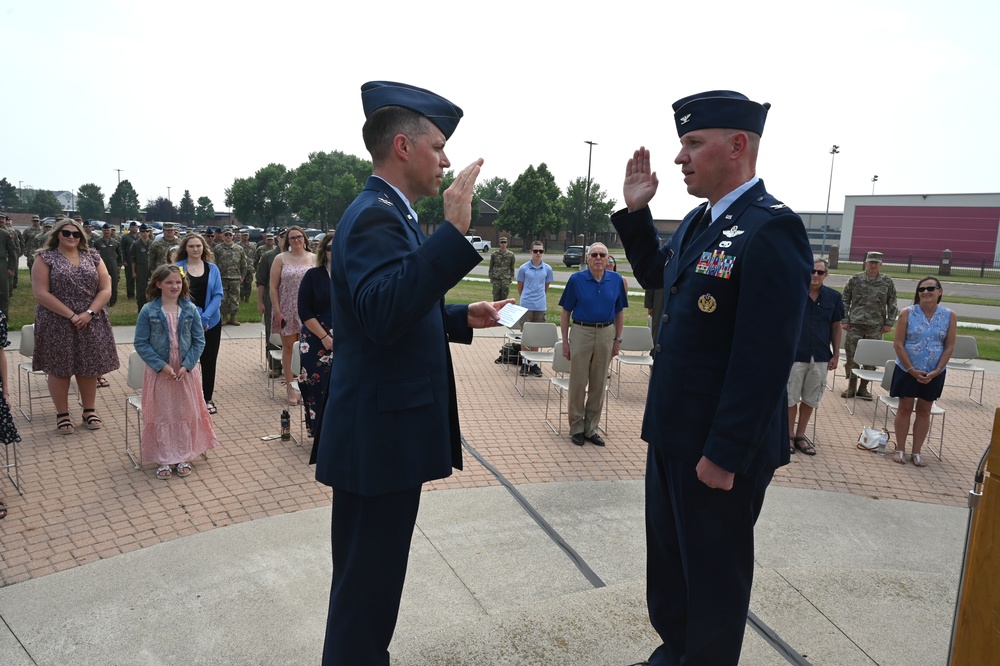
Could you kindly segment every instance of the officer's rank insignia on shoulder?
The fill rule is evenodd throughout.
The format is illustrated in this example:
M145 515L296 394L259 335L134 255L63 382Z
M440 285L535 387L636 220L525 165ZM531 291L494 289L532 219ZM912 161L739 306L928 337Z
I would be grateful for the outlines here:
M775 209L781 209L789 207L786 204L782 203L771 205L770 208Z
M379 196L378 201L388 206L392 207L394 203L384 198L380 197Z

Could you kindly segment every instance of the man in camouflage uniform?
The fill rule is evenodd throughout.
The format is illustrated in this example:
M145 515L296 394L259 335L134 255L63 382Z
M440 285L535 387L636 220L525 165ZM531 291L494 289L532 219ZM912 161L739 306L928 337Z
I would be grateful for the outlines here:
M22 254L24 245L22 236L13 226L12 218L8 215L4 215L4 225L14 244L17 259L13 265L13 275L9 283L9 292L11 292L18 286L18 279L19 259Z
M29 272L29 278L34 259L34 252L40 248L44 237L44 232L40 225L40 219L38 215L32 216L32 226L22 232L23 244L23 253L27 260L27 265Z
M223 229L224 242L215 246L213 250L222 281L224 293L222 304L220 310L222 317L222 323L238 326L237 316L240 305L240 290L243 277L246 272L246 258L242 247L234 242L234 233L232 228L228 226Z
M138 224L133 220L129 225L128 232L123 235L119 242L121 247L126 284L127 298L131 299L135 297L135 283L131 263L131 248L134 242L138 240L139 235L138 230Z
M140 311L146 302L146 288L148 284L150 274L149 261L149 250L152 242L150 229L145 223L138 226L139 238L134 241L130 248L130 269L132 273L135 287L135 297L138 310Z
M5 225L0 225L0 311L9 315L10 293L11 289L8 283L16 274L19 258L13 238L13 234L9 233Z
M174 224L168 222L163 224L163 236L153 241L149 246L148 259L148 268L150 273L160 266L168 263L168 257L170 249L179 245L179 242L176 237L176 230Z
M246 261L246 269L242 280L240 294L242 302L249 302L250 297L254 284L254 271L256 263L256 248L250 241L250 236L249 231L241 232L240 246L243 248Z
M493 301L504 300L508 298L510 284L514 281L515 273L515 261L514 254L507 249L507 237L499 238L500 248L492 253L489 268L489 277L492 282Z
M884 334L892 329L898 314L897 296L895 286L891 278L880 273L883 256L881 252L867 252L865 270L852 276L847 283L843 291L845 314L842 325L846 333L845 345L846 359L845 370L850 385L840 396L847 398L857 397L866 400L872 400L867 381L858 381L851 371L858 366L854 361L854 356L859 339L881 340ZM870 365L864 368L875 370Z
M107 306L112 307L117 303L118 290L123 262L122 250L119 241L111 237L112 227L109 223L104 223L102 231L102 237L93 244L100 254L111 279L112 294Z
M267 233L265 237L265 246L260 248L259 257L255 271L258 300L258 311L262 314L268 351L281 348L270 343L271 332L271 326L272 306L270 298L270 272L275 258L280 252L280 243L276 244L273 234ZM275 365L268 354L269 369L271 377L280 377L282 372L280 361ZM285 234L281 231L282 240Z

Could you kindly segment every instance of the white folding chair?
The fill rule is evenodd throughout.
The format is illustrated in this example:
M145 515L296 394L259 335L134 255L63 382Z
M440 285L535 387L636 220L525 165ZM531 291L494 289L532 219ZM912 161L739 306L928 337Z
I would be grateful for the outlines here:
M545 422L554 434L561 434L561 424L564 416L568 415L568 408L563 411L563 394L569 390L569 375L571 364L563 355L563 342L555 343L552 370L556 373L555 377L550 378L549 386L547 391L546 402ZM557 392L559 397L558 426L554 427L549 419L549 406L551 398L551 394L553 387Z
M859 386L862 381L870 382L873 386L883 378L883 369L890 360L894 361L896 355L892 341L863 339L858 341L853 361L859 366L852 369L853 376L858 378ZM848 407L846 399L844 404L850 414L854 415L856 408L857 394L855 393L852 405ZM862 366L875 366L876 370L867 370Z
M297 401L299 416L298 416L300 435L296 443L301 447L304 437L304 408L302 398L301 388L298 377L300 376L301 368L301 355L300 342L296 341L293 346L292 365L292 372L295 378L290 384L291 387L298 397Z
M127 374L127 386L136 391L136 395L126 397L125 404L125 452L132 461L135 469L142 469L142 395L143 379L146 365L137 351L132 351L129 356ZM137 455L133 454L129 444L130 419L129 414L130 408L135 414L136 428L138 443Z
M644 368L651 368L653 364L653 357L649 355L653 348L653 343L651 329L644 326L624 326L622 334L622 340L619 354L615 357L616 369L618 376L616 389L612 392L609 386L609 392L618 400L620 392L622 364Z
M558 327L552 323L527 322L523 324L522 331L520 357L523 363L553 363L553 349L558 340ZM517 385L520 378L526 387L527 375L522 375L519 371L515 376L514 387L523 398L525 394L523 389ZM534 348L538 351L529 351L528 348Z
M931 419L928 431L926 445L939 461L942 460L945 426L946 410L934 402L931 409ZM883 403L886 407L883 426L887 431L894 432L888 428L888 419L890 411L895 415L899 408L899 398L889 396L893 372L896 367L895 361L886 364L881 384L886 391L886 395L879 396L873 416L872 426L874 429L879 405ZM936 416L941 416L941 424L940 435L934 437L934 420ZM939 447L936 451L929 443L931 439L938 439Z
M952 356L946 367L949 374L954 371L959 372L971 372L969 391L970 399L982 406L985 380L985 368L977 366L972 362L978 358L978 348L975 336L957 335ZM979 399L977 401L973 396L974 382L977 372L981 378ZM945 384L952 386L964 386L964 384Z
M840 346L838 351L839 357L838 369L830 370L827 375L827 388L832 392L835 388L836 375L837 371L845 366L846 362L846 352L844 348L846 340L846 332L842 331L840 339Z
M266 351L271 362L268 367L281 367L283 363L282 356L282 344L281 337L279 333L272 332L269 340L270 346L276 346L278 349L270 349ZM277 377L273 377L269 371L267 388L269 398L273 399L275 396L275 388Z

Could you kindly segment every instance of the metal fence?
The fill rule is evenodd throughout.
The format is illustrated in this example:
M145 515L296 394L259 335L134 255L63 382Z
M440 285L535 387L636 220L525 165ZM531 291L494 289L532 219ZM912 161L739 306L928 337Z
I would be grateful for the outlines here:
M949 275L955 277L979 277L1000 278L1000 256L991 258L983 257L977 260L968 258L960 259L951 258L947 265L942 264L942 256L908 254L885 252L883 258L883 264L892 268L916 275ZM864 254L860 258L853 261L863 262Z

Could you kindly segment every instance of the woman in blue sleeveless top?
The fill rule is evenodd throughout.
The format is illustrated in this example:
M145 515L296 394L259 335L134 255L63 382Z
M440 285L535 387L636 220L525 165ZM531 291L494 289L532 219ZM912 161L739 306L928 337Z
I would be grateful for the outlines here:
M936 277L927 277L918 282L913 305L902 311L897 321L894 339L894 346L897 356L889 395L899 398L899 407L894 422L897 441L893 462L905 464L905 447L915 402L916 416L913 425L913 442L911 460L915 466L922 467L926 465L920 452L929 430L931 408L935 400L940 397L945 382L945 368L953 352L956 336L957 317L953 311L939 305L943 292L941 284Z

